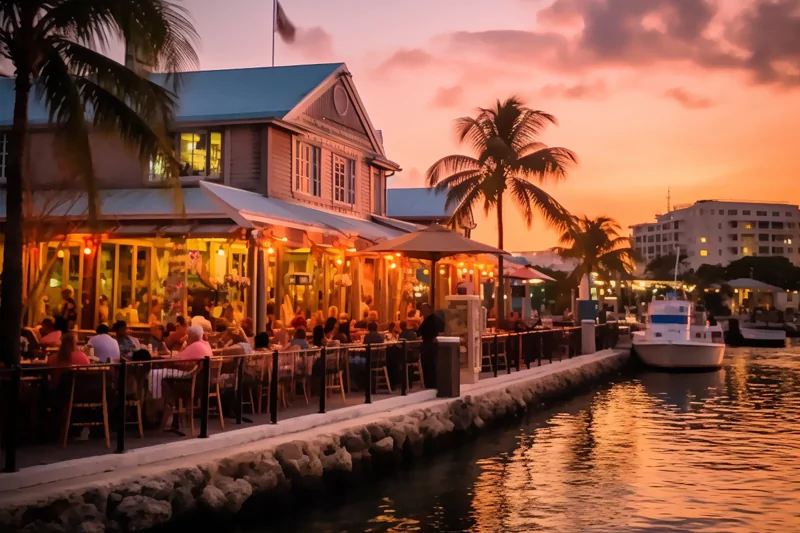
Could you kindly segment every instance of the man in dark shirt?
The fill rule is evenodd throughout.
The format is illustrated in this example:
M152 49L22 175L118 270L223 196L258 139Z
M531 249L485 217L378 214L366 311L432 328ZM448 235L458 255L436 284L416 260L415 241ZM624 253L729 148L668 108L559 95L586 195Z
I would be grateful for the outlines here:
M425 379L425 388L434 388L436 383L436 359L437 349L436 338L440 333L444 331L444 322L434 313L432 307L426 303L421 305L420 309L423 319L417 331L417 336L422 339L421 353Z
M377 322L370 322L367 326L368 332L365 336L363 340L365 344L379 344L385 342L385 337L378 332L378 326Z
M417 341L417 336L416 332L408 327L408 322L402 321L400 324L400 332L398 337L400 340L413 341Z

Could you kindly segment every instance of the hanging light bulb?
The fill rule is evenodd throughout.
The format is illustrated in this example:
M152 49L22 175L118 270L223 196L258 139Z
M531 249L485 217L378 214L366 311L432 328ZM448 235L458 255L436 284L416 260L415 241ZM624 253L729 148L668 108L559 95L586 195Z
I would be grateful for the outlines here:
M341 258L337 258L336 260L336 264L339 265L341 265L343 261L342 260Z
M444 268L440 268L439 270L439 274L442 275L446 274L445 273L445 269Z
M221 247L220 247L217 252L217 255L221 257L223 257L225 256L225 252L223 248Z
M486 276L488 275L486 271L482 271L481 275L485 277Z
M402 254L400 252L396 252L395 255L397 257L401 257Z
M469 272L470 275L473 275L474 274L474 270L470 269Z
M275 251L273 247L271 246L269 246L267 250L267 253L271 255L275 253Z
M89 255L92 253L92 249L88 246L86 246L85 248L84 246L83 252L85 255Z
M396 263L392 263L390 266L391 269L396 269L397 267Z
M468 271L468 270L466 267L462 269L462 273L466 274Z
M424 269L423 272L424 275L429 275L429 271L428 269Z
M59 258L64 258L64 251L65 250L61 249L59 251L58 249L57 256Z
M463 262L459 262L458 265L459 268L464 266L464 263Z

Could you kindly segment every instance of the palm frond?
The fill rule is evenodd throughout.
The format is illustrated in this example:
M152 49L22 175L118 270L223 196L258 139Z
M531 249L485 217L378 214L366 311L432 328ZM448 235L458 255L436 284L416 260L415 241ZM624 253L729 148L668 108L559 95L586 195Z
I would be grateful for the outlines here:
M522 157L517 160L515 166L516 171L529 178L544 181L547 177L552 177L558 180L566 178L569 165L577 162L577 156L570 150L562 148L545 147Z
M511 141L514 149L521 153L523 147L530 144L536 140L549 125L557 125L557 119L552 115L542 111L537 110L533 110L523 106L520 108L520 112L515 124L511 133Z
M465 171L477 171L481 166L479 161L472 157L461 155L451 155L443 158L434 163L426 172L426 181L430 187L434 187L445 177Z
M535 209L543 217L548 224L558 228L564 228L568 226L572 217L567 210L551 196L547 192L533 184L523 179L513 177L510 181L510 188L513 194L514 190L517 190L516 196L519 198L524 194L530 207L531 214Z

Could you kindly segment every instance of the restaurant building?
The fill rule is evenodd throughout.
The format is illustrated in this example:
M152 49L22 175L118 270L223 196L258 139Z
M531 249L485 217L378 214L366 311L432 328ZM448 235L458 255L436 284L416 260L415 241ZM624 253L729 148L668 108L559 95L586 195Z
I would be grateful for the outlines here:
M214 316L223 312L265 320L268 307L277 319L289 320L298 309L308 316L318 310L360 313L362 301L369 295L381 316L391 320L401 306L404 286L414 285L412 265L399 256L365 257L355 253L371 244L416 230L418 225L386 217L386 178L401 168L386 156L380 133L374 129L345 64L322 64L264 68L188 72L184 75L174 127L174 147L181 164L180 186L167 186L160 161L142 161L116 137L97 132L90 135L94 169L99 185L100 220L90 225L87 200L56 151L46 109L37 101L31 101L27 172L32 190L26 195L24 281L29 324L59 309L62 289L74 290L80 328L91 329L101 322L124 319L131 323L145 323L150 316L166 321L209 308ZM11 129L14 80L3 78L0 82L0 129ZM7 157L5 133L0 132L0 163ZM5 198L0 199L0 218L5 218ZM5 177L5 164L0 165L0 190ZM159 83L165 79L160 75L151 75Z

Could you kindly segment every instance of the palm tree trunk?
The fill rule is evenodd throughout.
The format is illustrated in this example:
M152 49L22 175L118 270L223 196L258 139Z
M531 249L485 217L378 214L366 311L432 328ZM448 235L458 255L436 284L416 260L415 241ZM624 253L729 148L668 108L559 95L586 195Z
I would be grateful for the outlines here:
M504 255L498 256L498 286L496 300L497 309L496 313L497 319L496 326L500 326L504 321L505 315L504 266ZM502 250L504 246L503 206L503 194L501 191L498 198L497 209L498 239L498 248Z
M9 364L18 364L20 356L20 336L22 320L23 280L23 201L22 197L23 171L23 163L25 155L25 137L28 125L28 105L31 86L28 72L19 68L16 74L14 118L9 141L6 193L6 213L2 288L0 292L0 357Z

